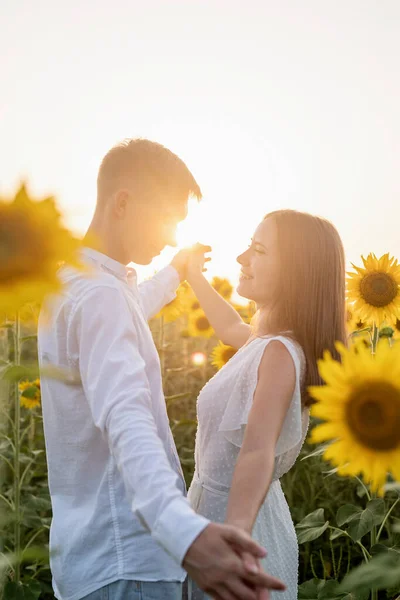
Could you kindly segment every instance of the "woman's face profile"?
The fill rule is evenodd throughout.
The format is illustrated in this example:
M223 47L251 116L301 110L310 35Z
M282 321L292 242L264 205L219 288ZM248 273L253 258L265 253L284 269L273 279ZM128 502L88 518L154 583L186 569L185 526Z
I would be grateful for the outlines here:
M268 306L272 301L276 287L279 272L278 267L278 258L277 227L274 218L265 218L256 229L250 244L247 250L238 256L237 260L241 266L240 280L237 289L238 294L257 303L258 306Z

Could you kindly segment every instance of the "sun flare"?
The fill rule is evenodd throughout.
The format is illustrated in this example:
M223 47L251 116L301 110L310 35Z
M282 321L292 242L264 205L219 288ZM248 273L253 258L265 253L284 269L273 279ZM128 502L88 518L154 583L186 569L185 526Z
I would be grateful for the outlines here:
M188 207L188 214L185 220L179 223L177 227L176 239L179 249L190 247L198 242L203 243L207 243L207 233L205 208L195 200L189 200Z

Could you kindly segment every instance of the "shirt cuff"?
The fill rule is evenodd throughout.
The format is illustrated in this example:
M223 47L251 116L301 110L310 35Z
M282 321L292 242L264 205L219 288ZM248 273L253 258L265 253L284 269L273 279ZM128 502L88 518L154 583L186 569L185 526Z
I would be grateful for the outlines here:
M194 512L186 498L176 499L168 505L156 523L152 531L152 535L157 542L181 565L189 548L202 531L210 524L210 521L204 517Z

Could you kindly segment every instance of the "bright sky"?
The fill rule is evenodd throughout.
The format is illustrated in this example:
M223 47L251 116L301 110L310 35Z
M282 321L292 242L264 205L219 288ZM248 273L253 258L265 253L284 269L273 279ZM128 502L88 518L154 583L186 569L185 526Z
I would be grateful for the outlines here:
M12 193L21 179L26 179L33 194L55 193L69 226L82 234L89 223L95 203L95 183L98 166L104 153L123 137L143 136L165 144L185 160L203 189L204 200L185 235L213 246L213 259L208 273L237 279L236 259L266 211L287 207L323 215L336 225L343 239L348 260L360 262L360 254L389 252L400 257L400 2L396 0L240 0L72 0L61 2L50 0L1 0L0 19L0 193ZM174 253L169 248L148 267L138 270L145 277L166 263Z

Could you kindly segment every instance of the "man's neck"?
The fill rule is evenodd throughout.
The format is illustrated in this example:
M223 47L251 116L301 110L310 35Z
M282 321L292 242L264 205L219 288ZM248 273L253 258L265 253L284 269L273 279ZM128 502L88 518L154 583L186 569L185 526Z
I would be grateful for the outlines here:
M125 256L118 240L114 240L113 237L110 233L110 227L105 227L99 220L94 217L83 240L84 246L92 248L113 259L125 265L130 262Z

